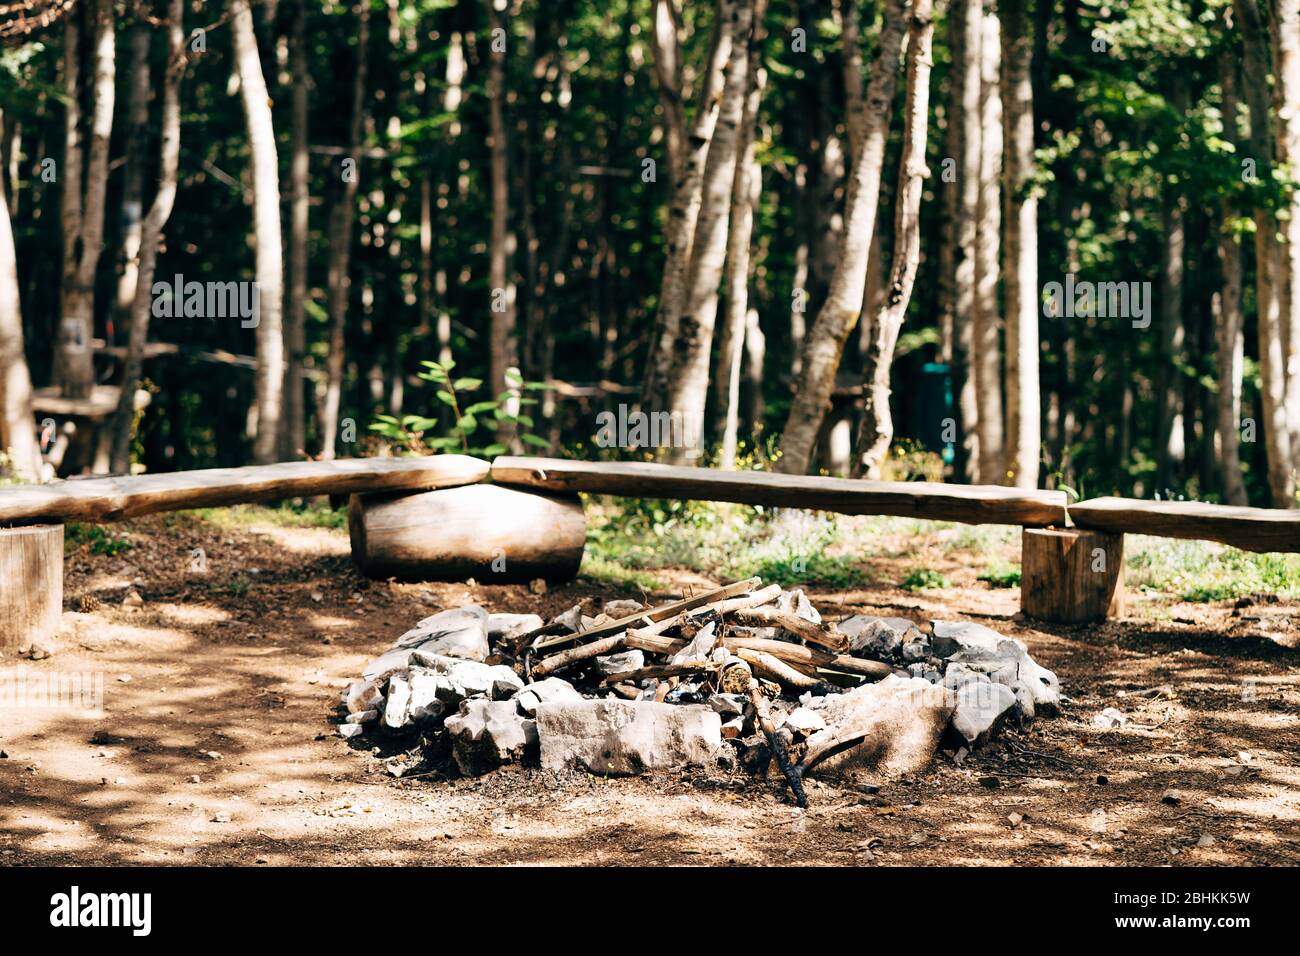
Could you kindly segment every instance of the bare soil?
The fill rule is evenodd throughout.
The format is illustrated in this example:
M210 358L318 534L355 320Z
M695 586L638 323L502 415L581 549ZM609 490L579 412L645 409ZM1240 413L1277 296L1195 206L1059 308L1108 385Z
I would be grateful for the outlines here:
M809 590L831 619L862 612L975 619L1026 641L1035 658L1056 671L1071 701L1061 716L1012 730L986 749L965 755L942 753L924 776L851 788L811 782L809 811L793 808L778 783L719 772L611 780L512 768L478 779L391 776L384 755L347 744L333 730L339 688L416 619L470 600L494 610L558 612L579 601L641 596L583 579L536 596L523 586L367 583L352 570L345 531L255 525L232 531L183 514L123 524L134 547L115 556L92 554L86 544L68 554L64 626L48 660L1 659L0 672L11 680L54 673L103 675L103 716L32 707L0 710L0 865L59 864L566 864L1275 865L1300 863L1300 633L1297 606L1268 601L1180 606L1158 596L1135 595L1126 619L1095 628L1051 629L1018 620L1018 591L978 583L970 561L927 538L898 542L898 557L869 561L877 580L897 580L918 563L946 574L951 588L913 593L881 585L845 591ZM1098 729L1090 718L1107 706L1131 718L1122 729ZM685 570L673 582L679 592L713 583ZM131 586L145 598L142 609L121 607ZM207 571L198 570L192 551L203 548Z

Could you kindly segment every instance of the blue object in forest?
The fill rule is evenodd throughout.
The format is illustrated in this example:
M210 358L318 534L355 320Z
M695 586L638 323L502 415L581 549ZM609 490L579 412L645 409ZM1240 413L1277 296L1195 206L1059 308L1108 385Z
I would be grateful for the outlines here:
M945 432L955 436L955 419L951 367L948 363L928 362L922 368L915 423L918 437L927 449L940 453L945 464L952 464L955 457L955 442L944 439Z

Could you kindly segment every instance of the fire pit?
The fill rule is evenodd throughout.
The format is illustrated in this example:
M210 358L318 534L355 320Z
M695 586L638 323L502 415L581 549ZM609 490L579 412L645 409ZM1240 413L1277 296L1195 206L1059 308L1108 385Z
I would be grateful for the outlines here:
M449 609L423 619L365 667L361 678L344 690L339 735L349 739L418 737L426 746L449 746L460 773L478 776L513 762L613 776L720 763L765 775L775 762L799 805L807 805L802 782L808 774L842 775L864 770L878 776L908 775L926 766L939 746L983 746L1009 719L1022 722L1058 711L1061 693L1055 675L1032 660L1022 643L976 623L856 616L828 624L801 590L784 590L754 578L653 608L628 600L610 601L593 617L580 604L546 622L534 614L491 614L475 604Z

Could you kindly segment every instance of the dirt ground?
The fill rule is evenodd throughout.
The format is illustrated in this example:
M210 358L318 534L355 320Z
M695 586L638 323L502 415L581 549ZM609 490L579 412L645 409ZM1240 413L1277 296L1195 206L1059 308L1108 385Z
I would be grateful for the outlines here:
M969 561L926 540L902 542L907 561L942 570L952 587L915 593L884 587L810 593L830 619L865 612L975 619L1025 640L1035 658L1057 672L1070 702L1061 716L1012 731L982 751L942 755L924 776L852 789L811 782L807 812L790 805L778 784L719 771L633 779L603 779L510 768L480 779L394 778L380 755L340 740L332 730L339 689L414 621L443 607L474 601L494 610L557 612L578 601L640 596L582 579L538 597L519 586L409 585L365 582L351 568L345 531L261 524L232 530L177 514L123 524L135 547L111 557L82 545L68 555L63 629L48 660L0 659L0 673L14 686L58 674L103 679L103 715L0 703L0 865L61 864L423 864L1296 865L1300 856L1300 608L1267 601L1176 606L1158 597L1136 595L1124 621L1075 630L1029 626L1017 620L1018 591L979 583ZM1110 706L1131 718L1122 729L1096 729L1090 718ZM713 583L684 571L673 581L678 593ZM872 562L880 581L902 578L887 557ZM134 585L144 607L123 608L123 596Z

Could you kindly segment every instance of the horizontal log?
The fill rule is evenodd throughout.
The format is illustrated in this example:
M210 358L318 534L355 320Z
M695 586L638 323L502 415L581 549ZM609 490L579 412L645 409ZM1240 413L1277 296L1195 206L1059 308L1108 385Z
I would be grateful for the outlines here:
M1063 523L1066 515L1064 492L1024 490L993 486L954 485L938 483L877 481L755 472L735 472L634 462L591 462L508 456L497 458L492 465L493 482L544 490L647 497L723 501L774 507L793 507L856 515L891 515L976 524L1004 524L1037 527Z
M1069 511L1073 524L1083 529L1116 533L1133 533L1175 538L1211 540L1254 552L1300 552L1300 511L1229 506L1190 501L1151 501L1105 497L1089 500L1070 506Z
M396 577L403 580L476 580L487 583L530 581L538 577L551 581L566 581L577 575L586 543L586 523L582 504L577 495L547 495L483 483L412 493L353 494L349 502L348 525L353 559L367 576L374 578Z
M424 490L471 484L481 481L490 470L486 461L463 455L440 455L415 458L380 458L293 462L236 468L199 470L123 477L81 479L0 488L0 523L43 521L111 521L164 511L266 501L287 498L393 490Z

